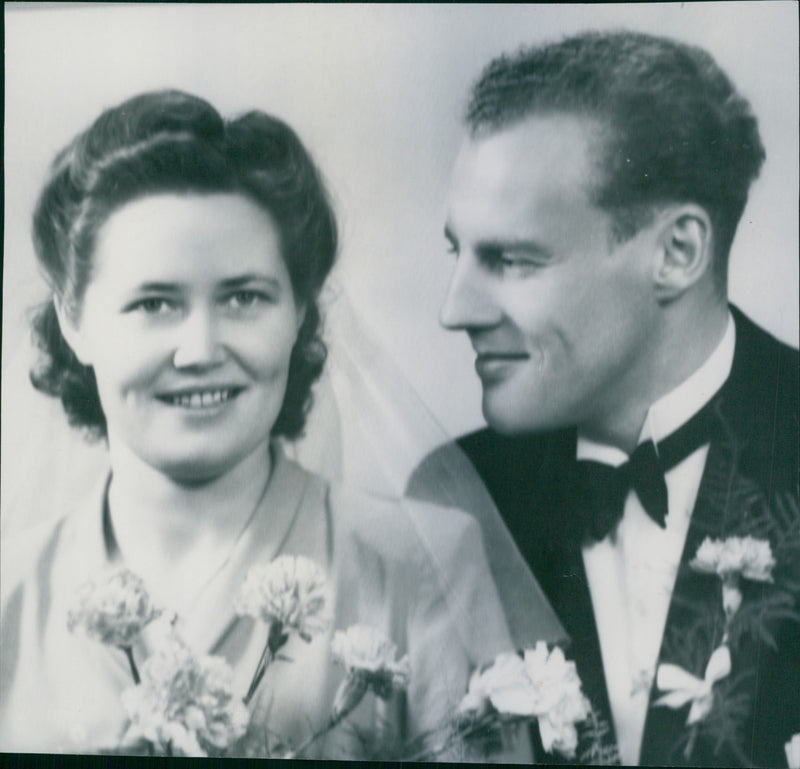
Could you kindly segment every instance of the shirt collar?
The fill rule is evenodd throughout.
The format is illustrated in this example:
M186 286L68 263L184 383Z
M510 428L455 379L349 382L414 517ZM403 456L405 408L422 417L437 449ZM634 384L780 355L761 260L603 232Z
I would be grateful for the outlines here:
M736 333L733 318L729 311L726 329L720 342L711 354L699 368L679 385L652 404L648 410L637 444L651 439L656 443L671 434L698 412L714 395L726 381L731 371L734 354ZM617 447L591 440L578 434L576 458L583 460L592 460L617 467L627 461L628 455Z

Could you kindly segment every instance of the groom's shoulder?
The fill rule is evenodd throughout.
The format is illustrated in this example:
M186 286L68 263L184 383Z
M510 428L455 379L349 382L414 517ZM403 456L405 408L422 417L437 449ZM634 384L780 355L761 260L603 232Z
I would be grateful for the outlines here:
M529 497L528 492L534 487L537 470L548 455L562 440L563 433L504 435L489 428L483 428L441 445L425 456L412 473L407 485L406 493L413 498L438 501L445 487L449 495L448 501L469 510L469 500L458 498L457 492L463 488L468 495L469 483L453 476L473 472L477 474L501 511L514 504L516 500ZM465 465L465 457L471 467Z
M486 477L501 476L505 478L521 473L527 474L536 469L552 448L559 434L529 434L504 435L487 427L457 438L455 442L469 459L481 476Z
M731 307L736 326L737 340L734 367L740 375L750 380L758 387L774 389L782 405L797 407L799 395L798 382L800 375L800 355L797 349L784 343L759 326L736 307Z
M725 410L731 418L735 433L746 440L751 458L760 460L771 478L782 468L788 471L792 486L796 481L798 458L798 435L800 428L798 405L800 398L800 358L798 350L780 341L756 324L737 309L732 308L736 325L736 347L733 366L726 392Z

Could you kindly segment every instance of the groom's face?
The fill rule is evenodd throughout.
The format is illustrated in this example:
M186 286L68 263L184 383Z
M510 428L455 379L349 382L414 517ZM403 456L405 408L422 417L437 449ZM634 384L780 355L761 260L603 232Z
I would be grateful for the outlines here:
M444 327L467 331L477 355L475 366L483 386L483 413L491 426L504 433L546 430L569 425L601 425L629 402L648 375L646 355L656 314L652 289L652 252L656 245L654 230L646 228L621 245L612 238L610 216L592 203L589 184L597 178L593 157L598 127L580 118L559 114L529 118L497 132L466 140L457 160L451 184L446 234L456 258L450 287L440 314Z

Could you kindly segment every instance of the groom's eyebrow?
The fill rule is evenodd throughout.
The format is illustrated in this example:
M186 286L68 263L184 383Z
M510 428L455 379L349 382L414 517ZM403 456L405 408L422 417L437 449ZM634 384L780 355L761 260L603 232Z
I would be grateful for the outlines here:
M497 251L507 253L526 253L541 257L545 257L550 255L550 251L537 241L528 239L493 239L489 238L479 243L476 247L476 251L485 250Z
M534 239L518 238L507 239L503 238L487 238L475 245L476 252L526 253L539 258L553 258L550 250ZM459 248L459 241L448 223L444 225L444 236L454 248Z

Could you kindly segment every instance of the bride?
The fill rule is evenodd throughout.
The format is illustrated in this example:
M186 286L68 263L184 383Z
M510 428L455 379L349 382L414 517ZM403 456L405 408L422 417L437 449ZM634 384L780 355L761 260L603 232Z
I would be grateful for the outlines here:
M41 360L30 376L37 389L60 399L71 425L107 445L110 468L90 495L67 515L3 539L0 638L0 750L42 752L154 751L347 758L400 756L416 740L416 751L458 707L473 669L513 647L473 519L459 511L362 493L309 472L288 458L280 442L301 435L327 352L320 336L319 294L335 259L336 224L317 169L291 128L256 110L227 122L204 100L174 90L143 94L105 112L56 157L33 218L36 253L53 293L33 323ZM452 744L443 759L461 759L461 746Z

